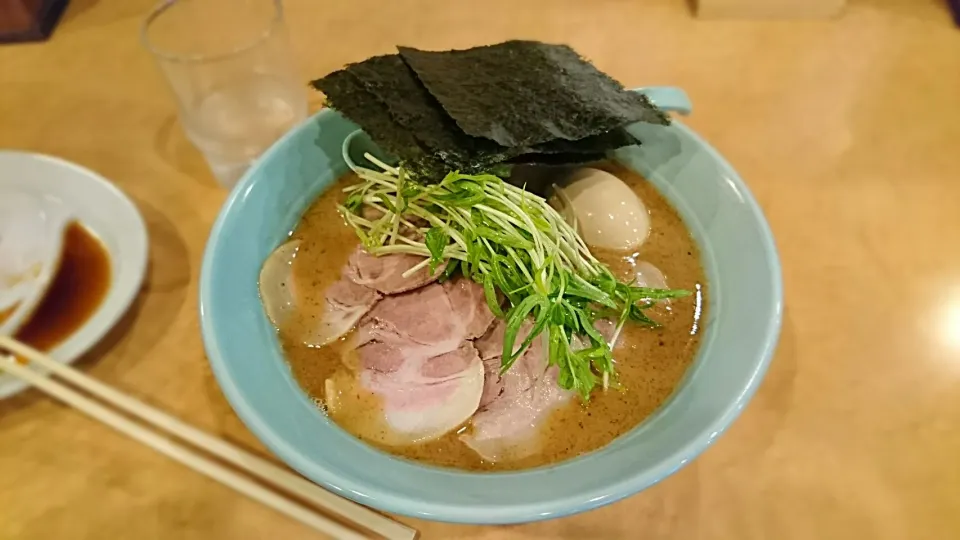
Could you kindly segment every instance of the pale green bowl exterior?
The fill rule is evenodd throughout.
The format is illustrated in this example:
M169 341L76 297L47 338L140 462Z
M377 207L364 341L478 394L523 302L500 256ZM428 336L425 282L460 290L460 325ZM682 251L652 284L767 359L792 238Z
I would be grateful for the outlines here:
M283 357L277 338L259 302L257 283L261 263L286 237L310 203L347 169L341 157L341 143L357 127L334 112L325 109L280 139L251 169L232 192L213 227L205 253L200 284L200 309L204 344L216 378L236 412L265 445L295 470L331 491L383 511L442 521L491 524L526 522L568 515L598 507L639 492L670 475L700 454L734 421L758 387L777 344L782 314L781 270L772 235L759 207L741 178L713 148L678 121L669 127L638 124L630 128L645 144L616 152L611 156L643 174L677 207L700 247L709 285L708 316L703 322L703 343L694 364L670 399L647 420L603 449L556 465L521 472L476 474L432 467L398 459L364 444L331 422L298 386ZM665 108L686 112L685 94L675 88L640 89Z

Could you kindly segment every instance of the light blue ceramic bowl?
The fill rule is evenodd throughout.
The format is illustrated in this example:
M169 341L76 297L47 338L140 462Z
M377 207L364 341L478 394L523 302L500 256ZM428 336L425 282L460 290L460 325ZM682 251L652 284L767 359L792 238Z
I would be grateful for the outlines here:
M295 382L258 298L257 280L262 261L285 239L309 204L347 169L341 157L341 142L357 127L332 111L322 111L283 137L251 169L233 191L215 223L204 256L200 288L202 330L209 361L225 395L244 422L274 453L303 475L341 495L383 511L443 521L488 524L526 522L562 516L595 508L641 491L672 474L707 448L735 419L758 387L776 346L781 320L782 296L781 271L773 239L760 209L743 181L714 149L678 121L669 127L638 125L631 127L644 146L616 152L614 157L643 174L678 208L700 246L710 286L709 308L702 347L692 368L668 402L644 423L599 451L553 466L515 473L473 474L425 466L393 457L360 442L326 418ZM642 89L664 109L689 113L689 102L681 90L668 88Z

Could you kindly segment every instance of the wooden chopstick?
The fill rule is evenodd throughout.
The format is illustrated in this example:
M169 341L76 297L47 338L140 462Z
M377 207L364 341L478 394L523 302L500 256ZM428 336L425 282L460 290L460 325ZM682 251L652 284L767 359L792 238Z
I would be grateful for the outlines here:
M219 457L268 483L390 540L411 540L417 537L417 531L360 505L339 497L265 460L209 435L179 420L124 394L9 337L0 336L0 348L34 362L58 376L124 411ZM12 361L0 362L0 368L24 380L56 398L175 459L315 528L315 521L323 518L311 513L312 521L308 523L301 518L307 508L281 498L284 504L283 508L277 508L278 501L269 502L252 493L251 489L262 491L273 497L277 496L227 469L153 433L60 384ZM336 523L323 519L328 523L354 536L330 533L336 538L364 538ZM222 480L225 474L236 478L226 481ZM189 462L179 457L190 453ZM210 475L215 468L221 471ZM239 487L245 481L249 486ZM178 450L167 451L173 446Z
M364 536L337 523L322 517L307 508L286 499L210 460L125 418L61 384L37 374L30 369L16 364L15 358L7 357L0 367L9 373L31 384L53 397L175 460L229 487L332 537L353 540L363 540Z

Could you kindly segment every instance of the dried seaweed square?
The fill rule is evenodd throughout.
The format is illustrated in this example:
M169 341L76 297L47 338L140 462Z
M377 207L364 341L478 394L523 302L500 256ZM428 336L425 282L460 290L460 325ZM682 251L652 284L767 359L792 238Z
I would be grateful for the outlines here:
M367 92L376 97L389 113L392 120L410 132L425 148L448 164L451 169L468 170L503 161L517 152L500 146L491 140L467 136L449 116L400 57L396 54L375 57L347 66L346 70L360 81Z
M598 70L568 46L516 40L493 45L455 51L433 52L398 46L402 59L410 66L424 85L465 133L477 137L486 137L508 148L539 144L559 139L574 141L616 129L637 121L668 124L669 118L642 95L624 90L619 83Z
M325 94L329 105L358 125L384 150L403 160L418 160L423 156L424 152L414 135L391 118L386 107L373 96L354 75L345 70L339 70L311 82L312 86Z
M558 154L601 153L626 146L641 144L635 137L624 129L618 128L613 130L574 141L559 139L536 145L530 149L535 153Z

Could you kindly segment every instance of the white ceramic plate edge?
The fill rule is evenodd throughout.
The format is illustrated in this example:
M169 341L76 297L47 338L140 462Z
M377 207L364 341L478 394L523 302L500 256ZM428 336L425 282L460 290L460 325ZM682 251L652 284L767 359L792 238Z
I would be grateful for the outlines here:
M0 150L0 183L21 187L25 190L60 198L78 221L103 244L110 256L111 266L111 283L101 303L91 316L71 335L48 353L57 361L66 364L72 363L103 339L129 309L139 292L146 274L148 257L148 236L145 222L137 207L127 195L101 175L89 169L57 157L21 151ZM16 394L28 386L24 383L4 374L0 378L0 399ZM17 172L38 173L35 177L27 173L18 177Z

